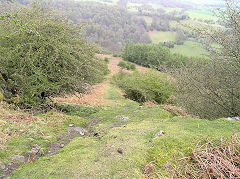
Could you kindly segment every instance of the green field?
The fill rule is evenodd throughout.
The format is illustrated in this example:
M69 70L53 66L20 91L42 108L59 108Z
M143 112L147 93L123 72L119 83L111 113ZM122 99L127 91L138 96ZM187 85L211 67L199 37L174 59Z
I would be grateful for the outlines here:
M217 17L213 15L215 14L212 12L211 12L210 8L209 10L207 9L197 9L191 10L193 9L189 10L188 9L187 13L190 17L190 18L194 19L194 18L198 19L207 20L217 20Z
M191 41L187 41L183 44L185 45L175 46L175 47L172 51L176 53L177 53L191 57L200 57L206 55L207 55L207 51L203 48L202 44L195 42Z
M158 32L151 33L151 31L149 34L151 39L153 43L157 44L161 42L166 42L175 41L176 39L176 33L174 32L162 32L158 31Z

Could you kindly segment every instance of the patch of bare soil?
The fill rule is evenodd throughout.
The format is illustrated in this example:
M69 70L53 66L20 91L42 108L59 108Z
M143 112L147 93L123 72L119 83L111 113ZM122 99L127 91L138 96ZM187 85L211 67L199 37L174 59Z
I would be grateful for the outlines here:
M154 107L158 106L158 104L154 102L149 101L147 102L146 103L145 101L144 106L150 107Z
M107 94L107 91L110 85L109 81L104 81L103 83L96 85L93 86L91 91L90 91L86 94L76 94L73 96L66 97L60 98L56 98L56 101L60 103L64 103L81 104L95 106L101 106L107 104L108 104L108 100L104 98Z
M110 86L110 84L109 80L107 80L103 82L103 83L95 85L92 88L87 94L76 94L72 96L69 96L60 98L56 98L55 100L60 103L64 103L81 104L95 106L101 106L109 104L111 104L105 97L107 96L107 92ZM114 57L110 55L100 54L95 55L100 58L109 58L110 60L109 64L109 68L111 72L107 77L107 78L111 78L112 76L120 71L127 72L129 73L133 71L130 71L122 69L118 66L118 63L123 60L122 59L121 57ZM148 69L137 65L136 68L140 71L145 71ZM120 91L119 89L120 94L124 94Z

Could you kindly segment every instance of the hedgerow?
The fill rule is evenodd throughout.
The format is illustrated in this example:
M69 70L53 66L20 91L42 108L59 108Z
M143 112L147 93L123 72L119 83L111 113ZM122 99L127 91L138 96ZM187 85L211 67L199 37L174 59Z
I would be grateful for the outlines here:
M132 63L125 61L120 61L118 64L118 66L124 69L130 70L134 70L132 71L136 70L136 65Z

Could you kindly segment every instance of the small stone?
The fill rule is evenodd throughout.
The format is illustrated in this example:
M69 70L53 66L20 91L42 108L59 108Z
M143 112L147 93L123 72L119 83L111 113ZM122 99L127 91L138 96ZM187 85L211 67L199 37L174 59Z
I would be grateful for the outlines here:
M11 160L15 160L19 161L23 163L25 162L25 157L24 156L16 155L12 157L11 156Z
M72 124L69 124L69 127L74 127L76 125Z
M94 137L98 137L99 135L99 133L94 133Z
M162 136L166 133L164 131L160 131L154 138L157 138Z
M46 136L43 138L47 139L51 139L53 137L51 136Z
M130 119L129 117L124 117L120 115L116 116L116 118L120 119L122 121L126 121Z
M36 144L31 150L32 151L27 152L34 155L35 155L40 151L41 147L40 146Z
M66 145L63 144L61 144L60 147L62 148Z
M28 139L31 143L32 142L36 139L31 138L27 138L27 141Z
M3 162L0 167L1 170L5 170L6 168L6 166Z
M123 154L123 150L120 148L119 147L117 151L119 154Z
M84 132L86 131L82 128L76 127L72 129L71 128L70 132L76 132L82 136L86 135L85 134Z
M239 121L240 123L240 117L228 117L227 120L232 121Z

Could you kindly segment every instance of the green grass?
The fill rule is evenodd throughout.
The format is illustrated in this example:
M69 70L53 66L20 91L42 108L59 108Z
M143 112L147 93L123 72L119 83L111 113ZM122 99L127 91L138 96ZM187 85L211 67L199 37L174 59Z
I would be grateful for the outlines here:
M186 10L187 14L191 17L190 18L194 19L195 18L205 20L212 20L216 21L217 19L216 15L215 17L213 13L214 12L212 12L208 9L191 9L187 11Z
M176 45L172 51L176 53L177 53L190 57L201 57L207 55L207 51L203 48L202 44L201 44L197 42L189 41L187 41L183 44L185 45Z
M69 128L69 124L74 124L79 127L83 127L88 126L89 120L82 117L85 117L96 112L98 110L91 108L78 106L77 108L73 107L69 108L68 115L61 113L55 112L51 112L44 114L40 114L35 117L28 114L22 113L17 113L14 111L3 109L5 108L0 109L0 138L7 138L7 142L2 144L0 140L0 145L4 146L0 151L0 164L3 163L8 164L12 162L10 158L16 155L24 155L28 153L32 148L35 144L41 146L41 153L45 153L48 152L50 144L56 144L59 136L65 136ZM34 139L34 141L30 141L29 138Z
M188 156L198 141L208 138L216 138L227 137L240 132L240 123L227 121L226 119L220 120L210 121L185 117L175 117L171 114L158 107L141 107L138 103L122 98L115 87L112 85L108 92L107 98L113 102L113 106L106 106L101 110L89 117L99 122L92 130L98 133L99 137L94 137L76 138L67 146L60 150L58 154L54 156L41 157L38 161L28 164L16 170L11 178L105 178L145 178L143 171L143 167L148 163L152 161L156 161L162 174L170 176L163 166L169 161L169 163L184 156ZM160 130L165 131L165 135L156 139L152 139ZM127 121L121 121L115 117L119 115L131 118ZM124 153L120 155L117 151L120 147Z
M165 42L174 41L176 40L176 33L174 32L162 32L159 31L155 33L150 33L150 37L153 43L157 44L161 42Z

